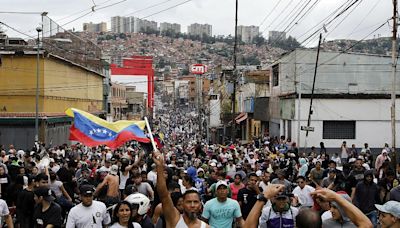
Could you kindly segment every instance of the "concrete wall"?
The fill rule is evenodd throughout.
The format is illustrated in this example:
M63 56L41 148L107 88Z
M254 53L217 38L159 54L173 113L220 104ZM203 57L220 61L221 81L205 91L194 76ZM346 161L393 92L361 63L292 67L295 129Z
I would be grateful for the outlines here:
M103 78L99 75L92 73L81 68L53 58L41 58L39 62L39 70L40 68L39 81L40 94L39 101L39 112L52 113L63 113L67 108L72 107L78 108L87 111L101 111L103 108ZM1 80L0 91L0 108L7 112L35 112L36 76L36 55L30 55L19 56L13 55L2 55L2 64L0 67L0 76Z
M334 93L355 94L359 93L370 94L386 94L391 91L391 57L387 56L383 56L362 54L344 54L338 55L338 52L321 52L320 54L315 87L315 94L330 94ZM295 85L295 81L300 81L301 85L302 93L311 93L317 50L304 50L298 49L279 59L280 66L279 77L280 93L284 94L288 93L292 93L296 91ZM400 87L398 87L396 92L400 93ZM400 77L400 71L396 74Z
M73 107L87 111L99 111L103 110L103 77L94 73L85 70L62 61L53 59L46 59L44 66L44 79L43 84L45 89L42 94L44 95L44 101L43 112L50 113L62 113L68 108Z
M2 64L0 67L0 76L1 80L0 87L0 108L6 112L35 112L36 77L36 60L35 56L24 56L2 55ZM39 77L40 87L43 88L43 71L41 71ZM40 60L40 69L43 69L43 59ZM39 107L43 107L42 100Z
M323 141L326 147L339 147L344 139L322 139L323 125L323 120L336 120L341 121L352 120L356 121L355 139L345 139L349 145L354 144L359 148L365 143L369 143L370 148L377 148L381 147L386 143L391 144L391 133L390 110L391 103L390 99L314 99L313 104L313 113L310 126L315 127L315 131L309 133L307 146L319 146L319 142ZM310 99L301 99L300 126L306 126L307 122ZM295 101L296 109L292 124L292 131L291 133L293 141L298 142L297 136L298 104L297 98ZM304 146L306 131L300 131L300 146ZM396 121L396 126L397 132L399 132L400 126L400 121ZM400 109L396 108L396 116L400 117ZM399 108L400 102L398 98L395 105ZM397 143L400 139L400 134L397 133Z
M210 127L217 127L221 125L221 118L220 120L221 109L219 95L217 95L218 99L214 100L210 100Z

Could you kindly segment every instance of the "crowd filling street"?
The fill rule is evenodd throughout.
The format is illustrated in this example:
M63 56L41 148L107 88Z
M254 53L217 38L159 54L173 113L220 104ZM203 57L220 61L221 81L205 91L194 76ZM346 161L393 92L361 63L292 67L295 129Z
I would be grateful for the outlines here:
M361 148L345 143L337 146L337 153L328 154L322 141L318 148L313 147L304 151L297 148L296 143L283 136L265 136L244 144L234 141L223 145L211 144L198 138L195 117L178 111L160 113L153 121L154 134L161 135L158 149L154 150L151 145L139 143L132 141L117 149L111 149L106 146L88 147L81 144L65 145L50 148L38 143L31 149L27 150L14 145L2 145L0 159L0 198L1 227L68 227L109 227L114 228L127 227L142 228L163 227L213 227L217 228L240 227L269 227L273 228L294 227L363 227L400 227L400 164L395 165L391 160L392 150L383 142L381 152L378 156L373 156L366 142Z

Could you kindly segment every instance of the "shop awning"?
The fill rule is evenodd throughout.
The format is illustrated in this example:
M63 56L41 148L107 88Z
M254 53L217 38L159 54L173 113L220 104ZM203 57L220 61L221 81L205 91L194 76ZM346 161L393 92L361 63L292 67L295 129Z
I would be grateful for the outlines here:
M243 116L238 119L236 119L236 123L239 124L241 124L239 123L247 119L248 118L248 114L246 112Z

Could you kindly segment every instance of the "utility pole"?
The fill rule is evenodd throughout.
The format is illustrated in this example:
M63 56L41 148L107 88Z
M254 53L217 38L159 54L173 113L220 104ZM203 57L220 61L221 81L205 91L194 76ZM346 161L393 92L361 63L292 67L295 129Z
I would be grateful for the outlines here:
M392 47L392 81L391 102L391 119L392 141L392 153L394 157L395 158L391 161L396 165L397 161L396 150L396 114L395 116L396 108L396 78L397 56L397 0L393 0L393 26Z
M202 126L202 116L201 107L202 91L202 87L201 82L202 84L202 78L201 80L202 75L200 74L196 74L196 79L197 97L197 101L198 119L199 130L200 140L201 140L203 135Z
M314 94L316 77L317 73L317 70L318 66L320 49L322 37L322 33L320 33L318 46L317 51L317 56L315 65L313 81L311 94L309 110L307 125L307 128L310 127L311 120L311 116L313 113L312 107ZM304 151L306 151L307 143L307 139L309 132L308 128L306 131L305 143L304 147Z
M237 74L236 70L237 58L237 32L238 12L238 0L236 0L235 13L235 36L233 54L233 84L232 103L232 133L231 137L233 142L235 142L236 136L236 124L235 120L236 100L236 94Z
M43 28L41 27L37 27L36 30L38 34L37 37L37 54L36 65L37 63L36 70L36 87L35 106L35 142L38 142L39 140L39 122L38 118L39 108L39 87L40 69L39 71L40 62L39 64L40 58L40 54L39 56L40 48L40 34L43 30Z
M298 75L298 78L296 74L297 70L297 65L296 67L297 60L296 56L297 52L295 50L295 57L294 66L295 64L294 70L294 74L295 74L298 91L298 106L297 115L298 113L297 122L297 147L300 148L301 136L300 137L301 129L301 101L302 91L300 75Z

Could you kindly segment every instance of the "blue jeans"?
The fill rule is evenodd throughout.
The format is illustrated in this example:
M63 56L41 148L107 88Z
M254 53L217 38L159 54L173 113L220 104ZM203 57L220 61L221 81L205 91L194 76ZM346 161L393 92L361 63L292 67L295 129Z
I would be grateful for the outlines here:
M377 227L378 216L378 212L376 211L372 211L366 214L366 215L370 220L374 227Z

